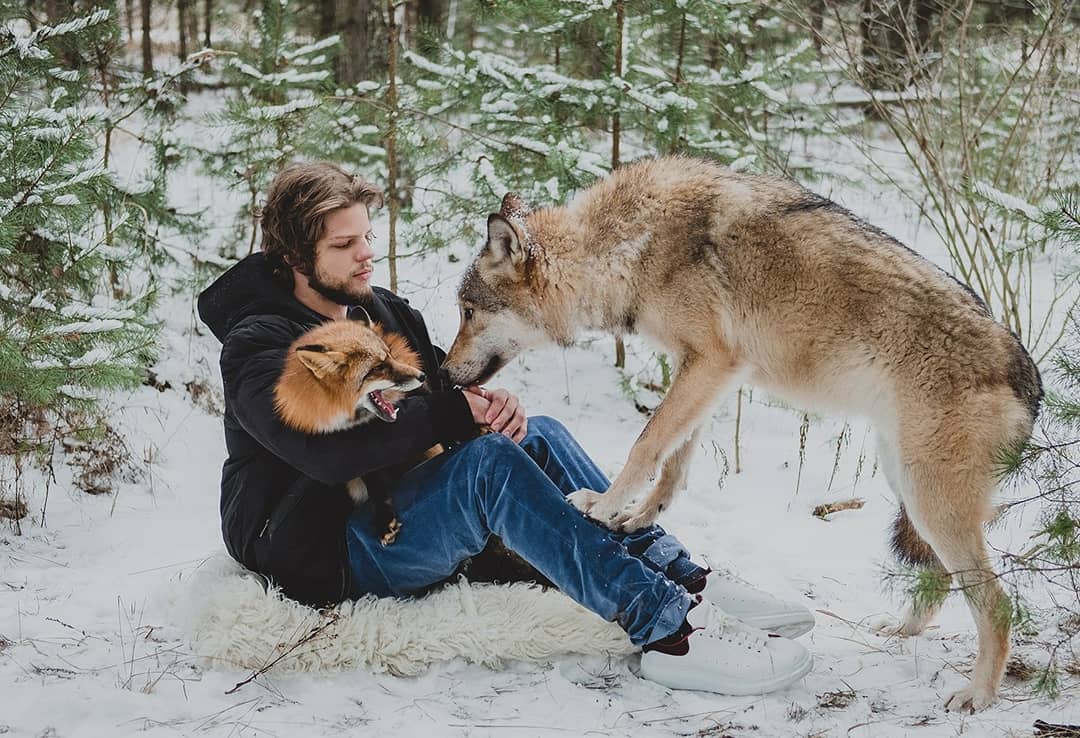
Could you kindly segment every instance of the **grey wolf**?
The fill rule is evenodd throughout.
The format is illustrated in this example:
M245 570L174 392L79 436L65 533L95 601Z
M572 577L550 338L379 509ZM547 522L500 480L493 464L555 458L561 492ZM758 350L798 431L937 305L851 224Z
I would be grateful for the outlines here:
M589 187L564 206L530 210L512 193L488 219L487 240L459 286L460 329L443 366L459 385L485 381L521 351L546 343L568 345L582 329L642 334L669 353L677 370L671 388L633 445L624 468L605 495L584 488L570 496L576 507L613 528L634 529L651 524L683 484L702 422L724 391L745 380L799 405L868 416L877 426L881 466L900 505L893 541L899 555L911 563L951 574L965 594L978 630L979 649L970 684L947 699L946 708L978 710L994 701L1008 654L1009 605L990 565L984 535L1002 452L1028 440L1043 394L1038 370L1018 339L994 319L985 304L970 290L902 244L834 203L784 179L740 173L700 159L669 157L630 163ZM921 632L934 612L910 607L899 632Z

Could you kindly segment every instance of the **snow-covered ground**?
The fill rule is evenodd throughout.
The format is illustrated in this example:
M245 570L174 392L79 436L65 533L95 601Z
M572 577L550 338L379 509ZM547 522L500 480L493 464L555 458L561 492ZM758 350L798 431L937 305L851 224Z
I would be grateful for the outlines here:
M689 546L773 593L803 601L817 613L818 627L803 639L817 658L813 673L786 691L764 697L730 697L668 690L637 677L637 656L616 660L568 657L541 664L515 662L498 671L458 661L437 665L420 678L401 678L363 673L265 675L231 694L225 693L250 673L211 668L195 659L166 602L179 577L222 550L218 527L218 480L224 453L218 399L217 342L195 319L191 295L168 297L159 312L166 325L156 376L171 386L163 391L147 386L116 400L116 418L143 478L120 485L113 495L91 496L73 489L69 473L60 467L46 502L41 476L28 472L31 513L17 537L5 522L0 534L0 733L24 736L209 735L560 736L608 735L875 736L1030 735L1034 719L1080 724L1077 678L1064 673L1062 696L1054 702L1032 696L1029 683L1006 679L999 704L973 717L945 713L941 705L950 692L962 686L975 655L974 627L964 602L952 598L926 635L908 640L884 637L874 628L903 603L882 590L882 565L889 561L886 540L895 505L874 460L872 431L856 419L836 455L843 419L813 417L800 476L800 414L756 393L743 399L740 473L734 473L735 395L716 408L693 465L689 488L660 522ZM613 476L646 419L621 389L608 337L591 337L572 349L536 351L514 362L494 382L518 392L530 413L561 418ZM455 263L444 253L406 264L404 294L425 314L437 343L448 346L457 327L453 290L475 244L458 244ZM840 202L942 263L939 245L892 199L820 186ZM217 226L234 204L194 174L186 183L185 206L210 208L208 220ZM990 534L996 548L1017 550L1033 521L1018 514ZM815 505L856 497L866 499L864 508L834 514L827 522L810 515ZM1013 649L1033 666L1046 663L1036 637ZM651 355L644 344L630 341L630 370L638 371ZM654 406L659 397L641 388L636 399ZM385 245L384 213L375 222Z

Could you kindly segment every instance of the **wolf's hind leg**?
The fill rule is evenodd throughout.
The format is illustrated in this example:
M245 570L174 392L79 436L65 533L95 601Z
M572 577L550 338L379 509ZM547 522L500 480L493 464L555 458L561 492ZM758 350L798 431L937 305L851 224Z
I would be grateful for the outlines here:
M913 494L905 503L906 511L920 538L928 543L946 571L950 572L967 600L978 632L978 654L972 670L970 684L950 697L946 704L947 710L979 711L994 701L1004 670L1009 651L1010 603L991 566L986 546L983 526L993 485L993 476L966 469L958 470L951 465L915 463Z

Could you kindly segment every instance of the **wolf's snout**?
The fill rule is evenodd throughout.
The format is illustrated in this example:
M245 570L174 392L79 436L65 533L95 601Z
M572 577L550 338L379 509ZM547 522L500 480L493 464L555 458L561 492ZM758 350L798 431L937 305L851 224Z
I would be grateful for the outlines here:
M425 381L426 377L425 373L420 372L416 378L417 382L421 383L422 385Z
M444 384L452 386L466 386L475 382L471 381L473 373L468 366L464 366L455 364L448 363L439 368L439 374Z

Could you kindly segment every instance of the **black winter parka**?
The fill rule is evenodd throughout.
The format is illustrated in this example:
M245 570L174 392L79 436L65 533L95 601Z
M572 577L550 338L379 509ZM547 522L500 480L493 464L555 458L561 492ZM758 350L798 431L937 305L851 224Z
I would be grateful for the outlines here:
M415 459L436 443L451 444L471 437L476 428L463 392L442 385L438 368L446 354L432 344L420 313L389 291L377 287L363 307L385 330L402 334L421 357L428 392L408 396L400 402L396 423L373 422L351 429L313 436L285 427L273 408L273 389L282 370L286 351L297 337L328 319L303 305L273 277L261 253L256 253L235 264L198 297L199 316L223 344L220 362L225 401L224 426L227 455L222 474L220 512L224 542L231 556L248 568L269 577L291 598L317 606L357 596L347 562L344 528L353 506L345 491L345 482L361 475L372 492L392 484Z

